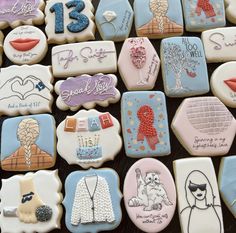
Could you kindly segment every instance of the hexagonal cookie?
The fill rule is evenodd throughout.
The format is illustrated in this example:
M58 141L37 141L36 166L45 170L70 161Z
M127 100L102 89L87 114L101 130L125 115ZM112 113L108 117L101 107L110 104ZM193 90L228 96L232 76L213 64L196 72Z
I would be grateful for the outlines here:
M128 0L100 0L96 13L95 18L97 27L103 40L122 41L124 41L129 36L133 21L133 16L134 14L131 6Z
M175 37L171 38L163 39L161 43L161 51L162 73L163 80L165 92L167 96L172 97L183 97L203 94L209 92L209 86L208 75L205 56L202 43L200 39L196 37Z
M172 122L171 127L176 136L184 147L191 155L202 156L214 156L227 154L232 144L236 131L236 122L233 116L230 112L220 100L216 97L197 97L193 98L188 98L184 100L178 109L174 118Z
M149 90L153 88L155 84L160 67L160 60L158 55L155 49L147 37L137 37L135 38L130 38L126 39L121 50L118 61L118 66L120 74L128 90Z

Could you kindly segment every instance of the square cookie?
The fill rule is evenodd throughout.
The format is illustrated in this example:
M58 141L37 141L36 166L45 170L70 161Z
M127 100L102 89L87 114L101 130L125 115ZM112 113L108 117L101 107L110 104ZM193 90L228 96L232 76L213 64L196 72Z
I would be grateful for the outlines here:
M205 30L208 29L214 28L221 27L225 26L226 22L225 17L224 0L182 0L183 9L186 28L187 31L200 32Z
M202 43L200 39L196 37L175 37L173 38L169 38L162 40L161 45L161 50L162 74L165 92L167 96L172 97L184 97L189 96L200 95L209 92L209 85L207 68L205 56Z
M4 121L2 126L1 143L1 169L8 171L29 171L43 169L53 167L55 163L56 157L55 119L51 115L45 114L40 115L32 115L28 116L11 118Z
M165 98L164 93L157 91L139 91L135 92L127 92L123 94L121 104L121 114L123 135L124 139L125 149L127 156L136 158L156 156L161 156L170 154L170 149L169 132Z
M139 37L147 37L152 39L161 38L172 36L181 35L183 34L183 22L182 9L180 0L135 0L134 3L135 20L135 24L136 32Z

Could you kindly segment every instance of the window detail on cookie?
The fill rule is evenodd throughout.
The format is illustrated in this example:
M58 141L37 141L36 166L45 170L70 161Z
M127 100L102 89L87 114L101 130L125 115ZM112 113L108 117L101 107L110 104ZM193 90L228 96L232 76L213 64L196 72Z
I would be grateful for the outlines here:
M46 26L45 30L48 37L49 43L53 43L62 44L68 42L82 41L91 40L95 39L94 35L95 31L94 14L93 16L94 9L91 0L49 0L46 4L45 12L46 16Z

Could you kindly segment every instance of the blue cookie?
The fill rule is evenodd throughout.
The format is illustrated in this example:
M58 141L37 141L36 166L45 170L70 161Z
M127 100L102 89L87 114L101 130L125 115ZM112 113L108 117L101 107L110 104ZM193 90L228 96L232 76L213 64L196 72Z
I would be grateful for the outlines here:
M134 2L135 22L135 26L137 35L141 37L147 37L152 39L161 38L172 36L181 35L183 34L183 20L182 9L180 0L135 0Z
M156 156L161 156L170 154L170 145L169 136L168 119L167 115L165 97L164 93L157 91L138 91L136 92L127 92L123 94L121 104L121 110L122 126L125 148L127 156L136 158Z
M113 230L120 224L122 216L120 204L122 195L119 189L119 176L114 170L108 168L104 169L92 169L85 171L77 171L73 172L66 178L65 185L65 198L63 202L66 210L65 221L67 227L70 232L77 233L85 233L89 232L94 233L101 231Z
M226 23L225 16L224 0L182 0L183 9L186 28L187 31L200 32L209 29L220 27L224 27Z
M167 96L172 97L182 97L198 95L204 94L209 92L209 85L207 67L206 62L205 55L202 43L200 39L196 37L174 37L162 40L161 45L161 51L162 73L163 80L165 92Z
M96 13L95 18L97 27L103 40L122 41L124 41L129 36L133 21L133 16L134 14L131 6L128 0L100 0Z

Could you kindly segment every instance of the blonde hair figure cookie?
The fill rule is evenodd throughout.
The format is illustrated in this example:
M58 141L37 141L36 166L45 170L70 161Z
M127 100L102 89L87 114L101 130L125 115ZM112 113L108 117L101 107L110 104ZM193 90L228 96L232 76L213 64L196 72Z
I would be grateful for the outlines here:
M0 203L0 227L2 233L31 233L36 232L43 233L48 232L54 229L60 228L60 221L62 214L62 209L61 204L62 200L61 187L62 187L57 170L53 171L48 171L42 170L35 173L28 173L24 175L15 175L10 178L2 180L2 187L0 193L1 202Z
M43 12L45 5L45 1L43 0L1 0L0 3L0 29L4 29L8 27L14 28L21 25L40 25L44 23L44 16Z
M6 119L3 123L2 127L1 148L1 166L3 170L12 171L26 171L42 169L49 168L54 166L56 158L56 151L55 126L55 122L54 118L50 115L46 114L36 115Z

